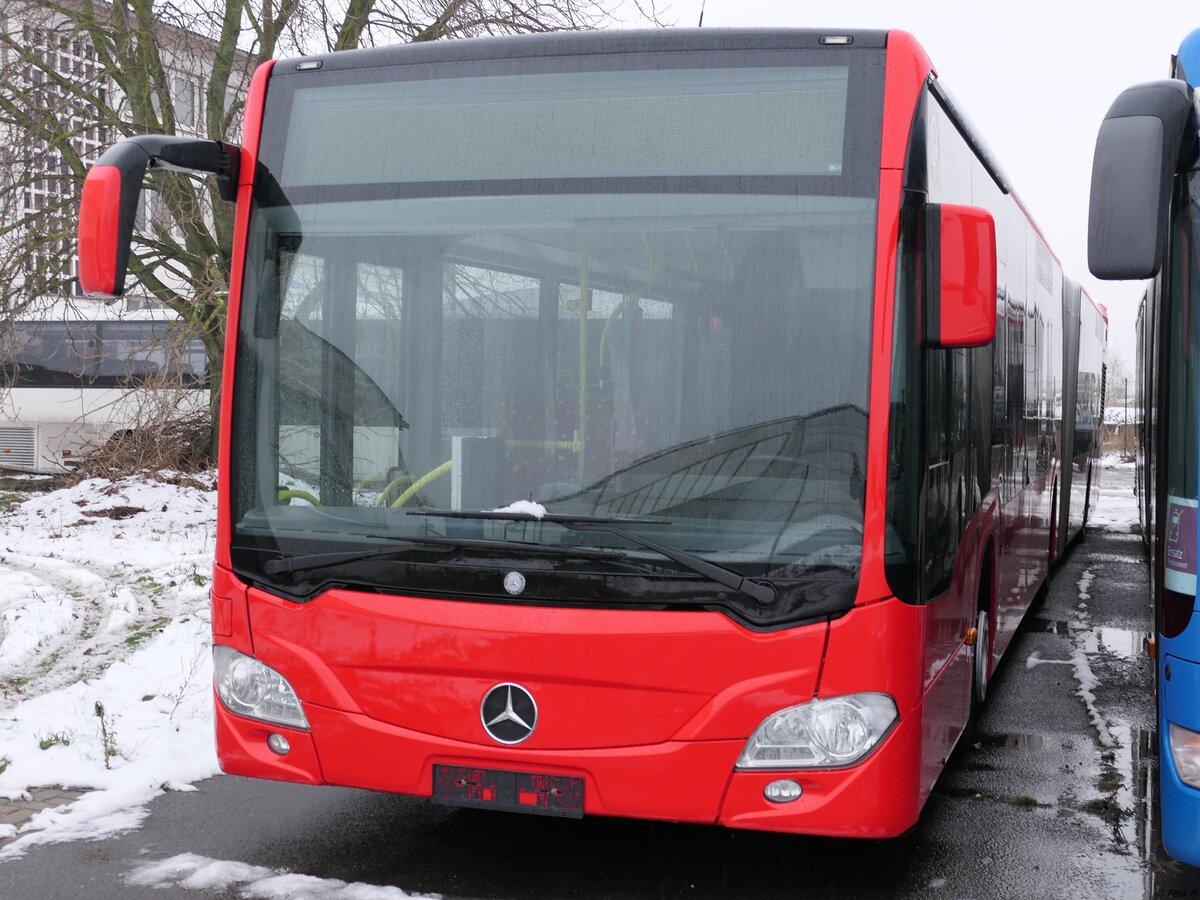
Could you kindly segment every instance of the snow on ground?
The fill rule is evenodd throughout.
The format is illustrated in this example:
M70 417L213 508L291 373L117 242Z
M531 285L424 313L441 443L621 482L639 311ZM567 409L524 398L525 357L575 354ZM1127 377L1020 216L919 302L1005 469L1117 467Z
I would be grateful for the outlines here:
M1114 728L1101 713L1096 703L1095 690L1100 683L1090 664L1098 651L1098 643L1087 624L1088 602L1091 598L1090 587L1095 575L1090 569L1085 569L1077 584L1079 602L1074 613L1074 621L1069 623L1074 642L1072 655L1068 660L1044 659L1036 650L1027 657L1025 663L1027 669L1046 664L1070 665L1073 669L1077 685L1076 692L1083 702L1101 745L1110 750L1124 746L1114 735ZM1137 496L1133 493L1136 465L1119 454L1107 454L1101 460L1099 499L1088 515L1088 528L1126 533L1139 529L1139 509ZM1141 560L1141 544L1135 544L1129 552ZM1100 553L1091 557L1098 560L1104 558Z
M130 883L141 886L209 891L237 889L241 896L274 900L295 900L302 897L323 900L406 900L411 897L437 897L441 895L411 895L396 887L371 885L359 882L349 883L336 879L321 878L258 866L236 861L216 860L186 852L160 861L140 863L128 878Z
M1131 460L1127 460L1119 454L1108 454L1102 457L1099 487L1099 499L1095 507L1088 513L1088 527L1109 531L1131 532L1139 526L1139 514L1138 499L1134 491L1134 480L1129 477L1104 477L1110 473L1134 473L1135 463Z
M165 789L187 789L189 783L217 773L211 718L211 665L208 590L215 532L215 496L212 477L192 478L167 474L92 481L37 495L0 514L0 797L19 798L31 787L57 785L90 791L73 803L39 813L20 830L18 839L0 851L0 860L37 843L99 837L136 826L145 815L144 804Z
M1127 407L1123 406L1106 406L1104 410L1103 424L1111 426L1140 423L1142 412L1141 407L1133 406Z

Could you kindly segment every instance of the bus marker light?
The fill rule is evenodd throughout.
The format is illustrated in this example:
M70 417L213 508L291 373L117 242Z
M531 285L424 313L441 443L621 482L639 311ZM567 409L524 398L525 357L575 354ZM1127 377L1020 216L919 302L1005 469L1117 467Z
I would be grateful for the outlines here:
M1171 722L1169 726L1169 736L1168 743L1177 774L1184 783L1194 788L1200 788L1200 734Z
M771 782L764 789L764 797L769 801L775 803L785 803L794 801L802 795L802 789L799 784L791 780L784 779Z
M287 739L283 735L276 733L272 733L267 740L267 744L270 750L281 756L286 755L290 750L290 745Z
M297 71L310 71L320 69L323 63L321 60L309 60L297 63L295 67Z
M822 45L827 45L845 46L853 43L853 36L849 35L829 35L820 37L819 42Z

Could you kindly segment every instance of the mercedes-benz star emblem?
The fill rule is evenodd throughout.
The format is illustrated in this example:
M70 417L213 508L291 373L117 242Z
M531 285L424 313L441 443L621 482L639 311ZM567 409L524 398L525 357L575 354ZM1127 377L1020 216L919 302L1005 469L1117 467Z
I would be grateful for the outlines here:
M511 683L505 683L493 687L485 696L481 706L481 721L488 734L496 741L505 744L517 744L527 739L535 730L537 719L537 706L531 694L521 686Z
M510 595L517 596L521 594L524 590L526 585L526 579L520 572L514 571L510 571L505 575L503 583L505 589Z

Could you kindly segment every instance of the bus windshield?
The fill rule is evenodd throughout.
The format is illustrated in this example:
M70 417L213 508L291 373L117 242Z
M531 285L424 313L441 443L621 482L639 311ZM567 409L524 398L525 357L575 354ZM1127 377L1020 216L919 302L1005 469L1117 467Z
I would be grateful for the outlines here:
M284 78L268 99L244 284L235 388L234 556L244 575L262 580L265 562L282 554L383 546L408 537L463 537L477 558L493 539L496 557L553 558L557 574L572 551L590 567L695 574L610 531L558 527L554 515L615 517L629 533L749 576L781 580L856 577L861 558L878 164L879 99L864 103L878 68L760 65L735 68L498 75L361 82L362 73L330 72L329 83ZM494 510L518 502L547 521L408 513ZM414 544L401 556L407 565L446 562L448 547ZM346 564L327 577L368 583L384 569ZM615 576L606 596L629 602Z

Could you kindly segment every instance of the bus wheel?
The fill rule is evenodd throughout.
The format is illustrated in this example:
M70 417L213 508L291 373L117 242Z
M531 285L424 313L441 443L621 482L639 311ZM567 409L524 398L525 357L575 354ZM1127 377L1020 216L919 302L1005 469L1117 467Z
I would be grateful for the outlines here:
M988 686L988 679L990 635L989 616L987 608L980 608L977 613L976 630L976 636L973 649L972 694L972 703L977 706L985 700Z

